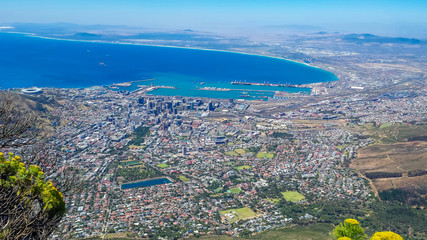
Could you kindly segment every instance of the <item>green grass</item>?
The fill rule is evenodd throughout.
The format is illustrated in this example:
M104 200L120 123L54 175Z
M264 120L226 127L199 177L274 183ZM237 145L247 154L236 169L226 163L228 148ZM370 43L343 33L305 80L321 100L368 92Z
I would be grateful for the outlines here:
M370 127L365 127L368 131L369 135L373 138L377 140L377 143L388 144L400 142L407 142L408 138L420 136L427 136L427 125L401 125L395 124L393 125L386 123L382 124L378 128Z
M339 145L335 147L339 149L341 149L339 150L343 149L349 145L347 144L343 145Z
M243 149L234 149L236 150L232 151L225 152L226 155L231 156L241 156L247 153L247 151Z
M243 149L235 149L235 152L241 155L247 154L245 153L247 152Z
M275 154L274 153L262 152L258 152L256 156L258 158L267 158L271 159L274 158Z
M280 202L280 199L278 198L267 198L266 200L271 203L276 204Z
M145 139L146 136L150 135L150 132L149 127L145 127L141 126L137 128L136 128L132 134L132 139L128 142L128 146L129 145L141 146L142 143L144 143Z
M417 125L407 126L403 125L405 126L400 126L398 129L399 132L396 137L398 140L399 141L405 141L409 138L417 136L426 136L427 134L427 125Z
M238 170L251 169L251 166L247 165L242 165L244 166L239 166L235 168Z
M314 224L306 226L297 226L289 228L285 228L273 230L266 231L255 235L251 237L251 239L280 240L327 240L331 239L329 233L333 228L333 226L326 224Z
M230 152L225 152L225 155L230 156L239 156L239 154L234 151L228 151Z
M221 211L219 213L226 217L228 221L233 222L244 219L250 218L256 216L256 214L254 211L247 207L243 207L245 208L232 209ZM234 217L231 217L229 214L228 216L229 212Z
M328 240L331 238L328 234L333 228L333 226L326 224L313 224L306 226L297 226L272 230L265 231L247 238L238 238L230 236L222 235L212 235L197 237L190 237L189 240L194 240L198 239L205 240L225 240L248 239L271 240ZM110 237L116 236L108 234L107 237L112 236ZM102 239L97 237L96 237L90 239ZM132 239L130 238L121 238L124 239Z
M235 188L231 188L229 191L234 194L237 194L243 191L239 188L237 187Z
M179 179L184 182L191 180L190 179L182 175L181 176L180 174Z
M157 167L162 168L166 168L170 166L164 163L160 163L162 164L158 164Z
M295 191L287 191L285 192L281 192L286 201L295 202L300 201L305 199L305 197L301 194Z

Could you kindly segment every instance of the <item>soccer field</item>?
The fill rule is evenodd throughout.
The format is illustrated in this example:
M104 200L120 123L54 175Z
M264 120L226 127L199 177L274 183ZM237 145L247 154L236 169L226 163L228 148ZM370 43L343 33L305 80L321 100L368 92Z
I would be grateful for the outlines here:
M220 214L226 217L230 222L234 222L240 220L250 218L256 216L256 214L254 211L247 207L243 207L245 208L232 209L221 211L220 210Z
M245 153L247 152L243 149L236 149L235 152L241 155L247 154Z
M235 168L238 170L251 169L251 166L247 165L242 165L244 166L239 166Z
M258 152L256 156L258 158L270 158L270 159L274 158L274 153L260 152Z
M305 199L305 197L301 194L295 191L287 191L285 192L281 192L286 201L295 202L300 201Z
M234 188L231 188L229 191L234 194L236 194L241 192L243 191L239 188L238 187Z
M180 174L179 179L184 182L191 180L190 179L182 175L181 176Z
M158 164L157 167L162 168L166 168L170 166L164 163L160 163L162 164Z

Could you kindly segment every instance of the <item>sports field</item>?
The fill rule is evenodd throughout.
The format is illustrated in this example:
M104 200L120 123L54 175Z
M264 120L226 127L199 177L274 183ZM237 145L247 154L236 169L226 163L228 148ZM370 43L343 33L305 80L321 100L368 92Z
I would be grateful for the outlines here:
M228 151L230 152L225 152L225 155L230 156L238 156L239 154L234 151Z
M262 152L258 152L256 156L258 158L270 158L270 159L274 158L275 153L274 155L274 153Z
M233 222L244 219L250 218L256 216L256 214L254 211L247 207L243 207L245 208L232 209L221 211L220 210L220 214L227 218L228 221Z
M181 176L180 174L179 179L184 182L191 180L190 179L182 175Z
M235 168L238 170L251 169L251 166L247 165L242 165L244 166L239 166Z
M285 192L281 192L286 201L295 202L300 201L305 199L305 197L301 194L295 191L287 191Z
M247 154L245 153L247 152L243 149L236 149L235 152L241 155Z
M157 167L162 168L166 168L170 166L164 163L160 163L162 164L158 164Z
M241 156L247 153L244 149L236 149L233 151L229 151L224 153L228 156Z
M237 194L243 191L239 188L237 187L235 188L231 188L229 191L234 194Z

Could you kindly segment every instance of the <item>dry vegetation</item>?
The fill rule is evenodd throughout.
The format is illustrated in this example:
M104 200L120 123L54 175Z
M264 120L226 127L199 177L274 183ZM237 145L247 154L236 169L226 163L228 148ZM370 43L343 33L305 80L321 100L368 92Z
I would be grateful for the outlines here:
M392 174L401 174L401 177L378 177L372 178L372 182L378 192L394 189L399 189L414 193L424 199L427 192L427 141L407 141L412 138L426 136L427 134L427 125L393 125L389 126L369 129L369 134L381 144L375 144L359 150L357 158L353 160L349 167L360 170L362 174L369 176L373 174L383 175ZM417 171L421 174L412 174Z
M402 177L394 178L379 178L374 180L373 182L379 192L380 191L396 188L401 189L427 189L427 175L408 177L408 172L427 168L427 142L408 142L406 143L400 143L384 145L373 145L359 151L358 156L351 164L350 167L360 170L364 173L371 172L402 173Z
M412 142L408 142L391 144L375 144L360 150L358 153L358 157L351 163L350 167L361 170L363 172L371 172L375 171L380 172L399 172L406 173L410 171L426 168L427 166L427 142L416 141Z

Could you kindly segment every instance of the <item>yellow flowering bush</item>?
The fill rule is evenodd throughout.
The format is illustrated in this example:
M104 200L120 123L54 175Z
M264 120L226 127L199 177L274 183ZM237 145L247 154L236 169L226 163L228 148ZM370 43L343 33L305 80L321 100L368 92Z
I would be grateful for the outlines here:
M346 218L345 223L355 225L359 225L359 222L355 219L347 219Z
M336 226L334 230L332 231L330 235L336 239L342 239L358 240L362 240L366 239L367 236L364 231L362 227L360 226L358 221L354 219L347 219L343 222L345 223L340 223L340 225Z
M332 237L338 240L362 240L366 239L367 235L364 232L359 223L356 219L346 219L344 222L337 226L335 228L330 234ZM385 232L377 232L369 239L372 240L403 240L403 238L399 235L393 232L387 231Z
M17 189L17 195L20 196L23 200L33 198L35 197L41 200L43 204L43 209L47 211L51 215L62 215L65 211L65 205L62 194L53 186L52 182L44 180L44 174L40 167L32 165L30 165L27 169L24 163L20 161L22 159L18 156L14 156L13 152L8 154L8 158L5 158L4 153L0 153L0 188L10 189L13 188Z
M373 235L371 239L372 240L403 240L403 238L399 235L393 232L389 231L384 231L386 232L378 232Z

